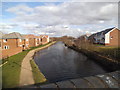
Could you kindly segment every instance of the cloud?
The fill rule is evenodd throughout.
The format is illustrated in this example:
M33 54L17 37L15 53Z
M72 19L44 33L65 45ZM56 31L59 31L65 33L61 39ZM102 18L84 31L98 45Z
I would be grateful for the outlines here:
M25 28L23 28L24 32L25 30L30 33L32 34L39 35L43 35L41 34L45 35L44 34L48 35L52 37L56 37L65 36L65 35L70 36L77 37L83 34L88 33L88 31L86 32L79 28L73 28L69 25L63 25L49 26L43 26L43 27L36 24L37 25L33 24L34 25L30 24L26 24L23 26L24 25L20 26Z
M2 33L7 33L11 32L13 28L17 26L16 24L12 24L0 23L0 31L4 32Z
M43 34L48 34L52 36L68 35L77 36L84 33L92 32L94 31L92 31L94 27L94 30L99 28L95 27L94 26L91 30L88 26L87 28L90 29L85 31L87 32L83 32L81 29L77 28L73 28L70 26L78 25L76 26L88 25L95 26L99 25L103 25L109 26L118 24L117 23L117 18L118 12L117 8L117 3L94 3L96 2L91 3L85 2L87 3L81 2L83 3L77 2L63 2L65 3L57 4L52 4L47 3L43 5L39 5L34 7L30 7L30 6L26 4L22 5L21 4L7 9L6 11L15 15L16 15L16 17L9 19L12 21L10 22L19 23L28 23L28 25L20 25L21 27L29 32ZM104 27L106 26L102 26ZM30 24L31 23L33 24Z
M7 10L5 11L12 12L14 14L18 15L14 18L11 20L18 22L18 21L23 22L32 22L39 23L45 25L50 25L67 24L76 25L85 24L102 23L99 21L103 20L102 21L104 20L104 22L109 21L116 18L117 12L117 4L111 3L74 3L68 2L70 3L63 3L59 5L50 4L43 6L37 6L34 8L32 8L26 5L19 5L15 7L10 8Z
M2 0L2 2L119 2L119 0Z
M14 7L9 8L5 11L12 13L13 13L20 16L21 14L23 16L31 13L32 11L33 13L33 9L27 6L27 5L21 4L23 5L18 5Z

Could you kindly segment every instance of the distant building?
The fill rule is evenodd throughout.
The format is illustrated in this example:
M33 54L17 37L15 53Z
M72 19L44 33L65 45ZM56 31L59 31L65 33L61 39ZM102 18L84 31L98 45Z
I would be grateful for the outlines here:
M116 28L110 28L105 30L104 30L100 32L93 34L89 37L89 41L92 43L96 44L100 44L112 46L120 46L120 30Z
M24 35L22 35L24 39L22 39L23 50L26 50L30 48L29 45L29 38Z
M49 40L49 36L47 35L40 35L42 45L47 43L51 40Z
M31 47L35 47L40 45L45 44L49 42L49 36L45 35L40 36L36 36L31 34L27 35L22 35L19 33L15 32L7 34L4 35L4 33L3 35L1 31L0 34L0 53L1 51L0 55L0 59L6 58L21 52L24 50L26 50L30 48Z
M27 39L28 39L29 46L27 47L33 47L37 46L36 43L36 36L32 34L27 34L29 35L22 35Z
M74 44L75 46L79 46L88 42L88 38L90 35L91 34L87 34L83 35L74 40Z
M41 38L38 36L36 36L32 34L27 34L29 35L23 35L27 40L28 38L29 46L29 47L33 47L41 45Z

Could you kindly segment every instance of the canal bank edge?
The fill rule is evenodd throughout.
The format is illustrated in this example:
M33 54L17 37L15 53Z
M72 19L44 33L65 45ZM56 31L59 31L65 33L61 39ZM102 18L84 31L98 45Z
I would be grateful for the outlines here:
M67 47L82 53L92 59L93 59L100 64L107 68L107 70L111 71L118 70L119 70L120 66L120 62L114 60L107 57L101 55L95 52L90 51L85 49L80 49L74 46L70 46L66 44L64 45L67 46Z
M36 52L40 50L44 49L54 44L55 43L57 42L51 42L51 43L45 46L32 50L29 52L28 53L24 58L22 62L21 66L20 79L19 86L28 85L36 83L35 82L33 78L33 74L32 69L30 62L30 60L32 60ZM27 77L27 78L26 79L26 77Z
M44 75L43 75L38 67L34 61L35 60L30 60L31 68L32 66L33 78L35 83L43 83L47 81L47 80Z
M34 55L35 55L35 53L37 53L39 51L48 47L56 43L56 41L53 42L45 46L37 49L32 57L32 59L30 60L31 66L32 67L33 76L35 83L43 83L47 81L47 80L38 67L38 65L35 63L35 61L34 61ZM40 77L42 77L41 79ZM38 76L38 75L40 75ZM35 73L36 73L36 74ZM40 77L39 77L40 76ZM39 81L40 80L40 81Z

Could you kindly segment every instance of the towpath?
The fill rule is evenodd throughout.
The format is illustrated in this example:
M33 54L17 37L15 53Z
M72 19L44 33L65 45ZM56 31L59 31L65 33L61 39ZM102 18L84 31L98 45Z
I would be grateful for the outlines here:
M20 86L34 84L35 83L33 78L32 69L30 62L31 59L32 61L34 53L42 49L46 48L55 43L56 42L53 42L43 47L39 48L29 51L27 55L25 57L22 62L20 76L20 80L19 84Z

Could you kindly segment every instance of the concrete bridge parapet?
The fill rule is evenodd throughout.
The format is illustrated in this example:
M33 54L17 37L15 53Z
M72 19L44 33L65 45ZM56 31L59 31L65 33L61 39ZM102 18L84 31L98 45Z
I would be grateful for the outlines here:
M56 90L60 90L64 88L67 88L74 89L74 90L78 88L118 88L118 90L120 85L119 78L120 71L114 71L116 72L112 72L98 75L88 77L75 79L71 79L66 81L63 81L52 83L42 85L38 84L36 85L32 85L21 87L20 87L21 89L24 88L22 89L27 88L42 88L39 90L46 88L54 88Z

